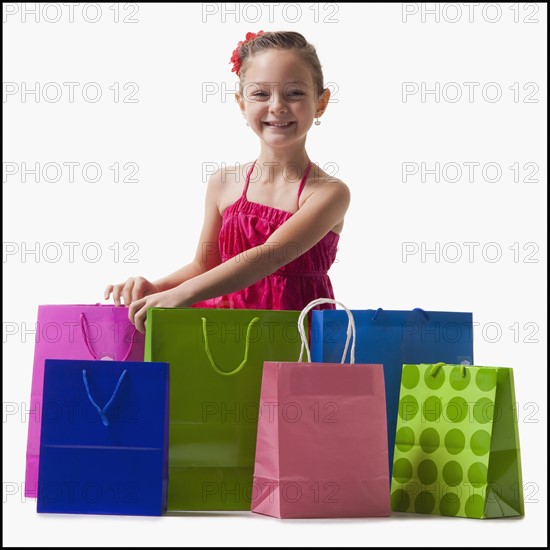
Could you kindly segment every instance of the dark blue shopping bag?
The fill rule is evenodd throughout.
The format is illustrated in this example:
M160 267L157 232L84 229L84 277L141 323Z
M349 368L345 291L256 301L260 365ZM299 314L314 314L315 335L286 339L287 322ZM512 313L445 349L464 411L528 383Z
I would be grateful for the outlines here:
M388 427L388 444L390 475L392 470L402 368L402 364L439 363L460 364L465 361L474 365L472 313L424 311L418 308L411 311L394 311L380 309L375 310L352 310L357 332L355 358L357 363L375 364L379 363L383 364L385 381ZM345 310L314 310L312 315L311 344L312 361L317 362L340 363L346 337L348 319Z
M169 363L69 360L45 360L37 512L138 515L161 515L166 509L168 473L169 367Z

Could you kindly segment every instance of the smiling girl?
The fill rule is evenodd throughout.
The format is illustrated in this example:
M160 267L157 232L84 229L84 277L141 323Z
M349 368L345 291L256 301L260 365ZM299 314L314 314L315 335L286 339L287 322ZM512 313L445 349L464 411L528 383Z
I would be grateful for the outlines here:
M312 300L323 297L335 299L328 271L335 259L340 234L350 201L350 191L343 182L328 175L310 160L305 147L307 135L314 121L317 126L329 103L330 91L324 87L321 66L314 47L300 34L295 32L247 33L245 41L239 43L232 56L233 70L240 79L239 91L234 95L247 124L260 140L260 152L255 160L247 165L244 187L235 167L222 168L210 176L206 193L204 222L194 261L154 283L140 277L131 277L124 283L108 286L105 291L105 300L112 294L115 305L129 304L129 317L139 331L144 332L147 309L151 307L199 307L292 310L301 310ZM319 308L335 308L333 304L321 304Z

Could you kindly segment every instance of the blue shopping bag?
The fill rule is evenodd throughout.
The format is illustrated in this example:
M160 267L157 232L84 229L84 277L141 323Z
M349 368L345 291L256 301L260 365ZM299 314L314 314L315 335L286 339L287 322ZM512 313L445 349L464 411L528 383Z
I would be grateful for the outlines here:
M380 308L376 310L352 310L357 332L357 339L355 355L357 363L383 363L386 393L389 463L391 480L402 366L404 364L437 363L459 364L466 362L473 365L473 336L472 313L456 312L425 311L419 308L410 311L384 310ZM312 360L316 362L340 362L346 338L346 332L348 321L345 310L314 310L312 314L311 346Z
M37 511L63 513L139 515L161 515L166 509L168 473L169 363L72 360L54 360L46 359L45 363Z

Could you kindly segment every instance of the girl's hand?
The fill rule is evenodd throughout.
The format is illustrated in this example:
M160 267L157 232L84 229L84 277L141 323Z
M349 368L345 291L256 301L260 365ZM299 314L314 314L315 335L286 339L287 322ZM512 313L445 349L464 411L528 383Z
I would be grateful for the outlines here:
M160 292L160 288L156 285L143 277L131 277L124 283L107 286L104 293L104 298L107 300L112 292L113 296L113 299L116 306L120 306L121 302L120 298L122 297L124 301L124 305L128 306L135 301L152 294Z
M147 309L151 307L164 307L168 308L181 307L187 307L191 305L188 300L184 298L180 287L176 288L154 294L132 302L129 308L129 319L135 326L139 332L144 333L146 327L145 323L147 314Z

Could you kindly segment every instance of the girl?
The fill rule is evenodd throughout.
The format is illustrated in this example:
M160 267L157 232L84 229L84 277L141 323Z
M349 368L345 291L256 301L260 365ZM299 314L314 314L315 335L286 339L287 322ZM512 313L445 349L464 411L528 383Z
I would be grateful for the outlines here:
M247 124L260 139L260 154L247 170L244 187L234 168L220 169L209 178L206 194L205 218L195 258L191 263L153 283L142 277L131 277L124 283L107 286L104 299L113 294L114 304L129 304L129 317L140 332L144 332L147 309L151 307L199 307L300 310L313 300L320 297L335 298L327 272L335 259L339 237L350 201L350 191L343 182L328 175L311 162L305 148L306 137L314 119L317 126L328 104L330 91L324 88L321 66L314 47L300 34L295 32L247 33L245 41L239 43L232 56L233 70L240 79L239 93L234 94ZM335 308L331 303L317 307Z

